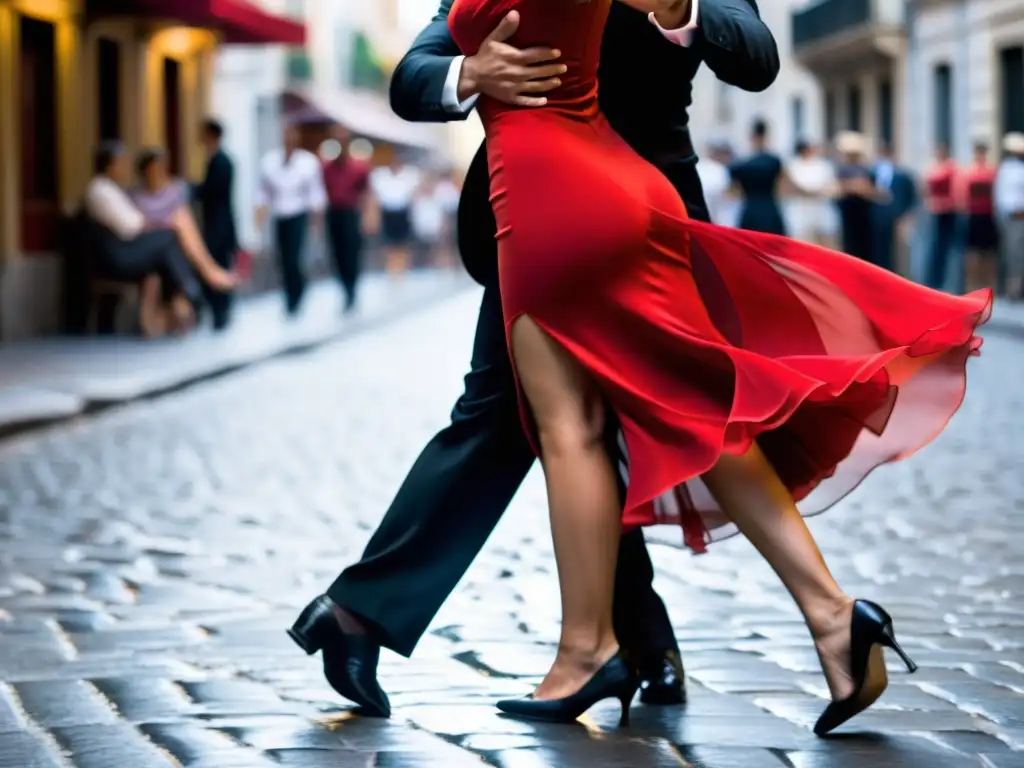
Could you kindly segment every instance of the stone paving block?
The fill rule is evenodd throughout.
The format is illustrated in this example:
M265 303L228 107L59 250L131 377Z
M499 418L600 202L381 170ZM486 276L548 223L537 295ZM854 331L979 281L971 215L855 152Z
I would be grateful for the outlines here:
M194 704L180 683L164 679L136 677L94 678L91 682L111 703L121 717L131 723L145 723L179 719L194 709Z
M76 768L110 768L114 766L131 766L135 768L178 768L174 759L151 742L140 732L126 723L79 726L55 728L51 732L56 740L67 753Z
M32 732L21 731L0 734L0 766L15 768L66 768L66 763L62 760L58 749L53 745L49 744L45 738Z
M786 768L787 764L777 752L766 749L750 749L724 747L683 747L678 750L681 756L695 768Z
M140 726L140 731L158 747L173 757L180 765L192 767L201 765L224 768L259 768L273 764L271 760L255 750L247 748L232 739L225 733L194 723L153 723Z
M116 723L116 714L110 703L97 689L87 682L78 680L65 681L29 682L17 683L13 687L22 707L30 719L46 728Z

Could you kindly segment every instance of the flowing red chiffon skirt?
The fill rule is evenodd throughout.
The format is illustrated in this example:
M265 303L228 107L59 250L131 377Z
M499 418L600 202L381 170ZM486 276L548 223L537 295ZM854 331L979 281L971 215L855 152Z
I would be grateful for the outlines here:
M982 345L974 331L990 316L992 297L988 290L958 297L930 290L852 257L786 238L719 227L690 220L677 192L658 170L638 156L611 128L597 107L596 70L608 1L573 3L548 0L457 0L448 21L461 49L471 54L508 9L520 10L522 21L514 45L549 44L560 48L570 68L549 108L522 111L482 98L478 107L487 133L493 209L498 223L499 272L507 332L527 314L589 371L620 420L629 458L629 479L623 522L629 527L673 522L683 526L685 543L696 552L733 530L699 478L725 453L742 454L756 441L806 515L824 510L846 495L875 467L910 456L940 433L964 399L966 362ZM523 425L534 440L530 411L520 392Z

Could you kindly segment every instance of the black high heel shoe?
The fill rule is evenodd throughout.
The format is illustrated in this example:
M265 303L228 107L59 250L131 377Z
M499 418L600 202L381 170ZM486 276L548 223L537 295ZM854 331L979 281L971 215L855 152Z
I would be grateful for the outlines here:
M618 652L596 672L576 693L560 699L537 700L530 696L520 699L498 701L496 706L504 713L523 719L556 723L571 723L599 701L610 698L618 698L622 708L620 726L628 726L630 705L639 686L639 679Z
M899 655L911 674L917 670L917 666L896 641L890 616L879 606L868 601L855 600L850 630L851 636L851 676L855 683L855 689L850 696L840 701L831 702L815 724L814 733L819 736L825 735L866 709L878 699L887 687L888 681L882 648L890 648Z

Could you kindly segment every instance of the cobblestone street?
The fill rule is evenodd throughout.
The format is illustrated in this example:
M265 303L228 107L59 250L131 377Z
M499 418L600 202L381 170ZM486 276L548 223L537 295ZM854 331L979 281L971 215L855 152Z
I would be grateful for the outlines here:
M472 291L431 309L307 354L286 357L197 387L0 442L0 768L155 768L162 765L202 768L464 768L679 768L1017 768L1024 767L1024 514L1024 339L992 331L972 369L966 405L942 438L912 461L880 470L839 507L811 523L840 583L853 595L878 600L893 614L903 645L922 667L909 677L891 656L891 686L878 705L846 726L838 738L819 740L810 730L828 695L802 621L768 567L742 539L728 540L697 559L680 550L677 530L650 533L661 592L676 624L690 683L686 708L653 709L634 704L632 728L617 729L617 703L596 707L581 726L536 726L498 717L493 701L529 691L553 657L560 613L541 477L536 470L473 568L410 661L386 653L380 673L395 710L390 722L353 716L322 679L318 658L305 658L283 633L297 611L359 553L422 444L445 422L466 368L478 295Z

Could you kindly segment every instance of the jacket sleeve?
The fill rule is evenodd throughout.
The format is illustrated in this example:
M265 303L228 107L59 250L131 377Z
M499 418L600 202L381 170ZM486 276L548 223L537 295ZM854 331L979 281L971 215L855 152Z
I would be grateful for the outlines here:
M776 42L771 32L761 19L755 0L701 0L699 7L697 46L704 61L720 80L747 91L756 92L765 90L773 83L779 73L780 63Z
M420 33L394 71L390 85L390 102L393 111L405 120L420 122L443 122L465 119L468 113L447 111L442 102L444 85L453 61L461 52L449 33L447 19L453 0L443 0L435 17Z

